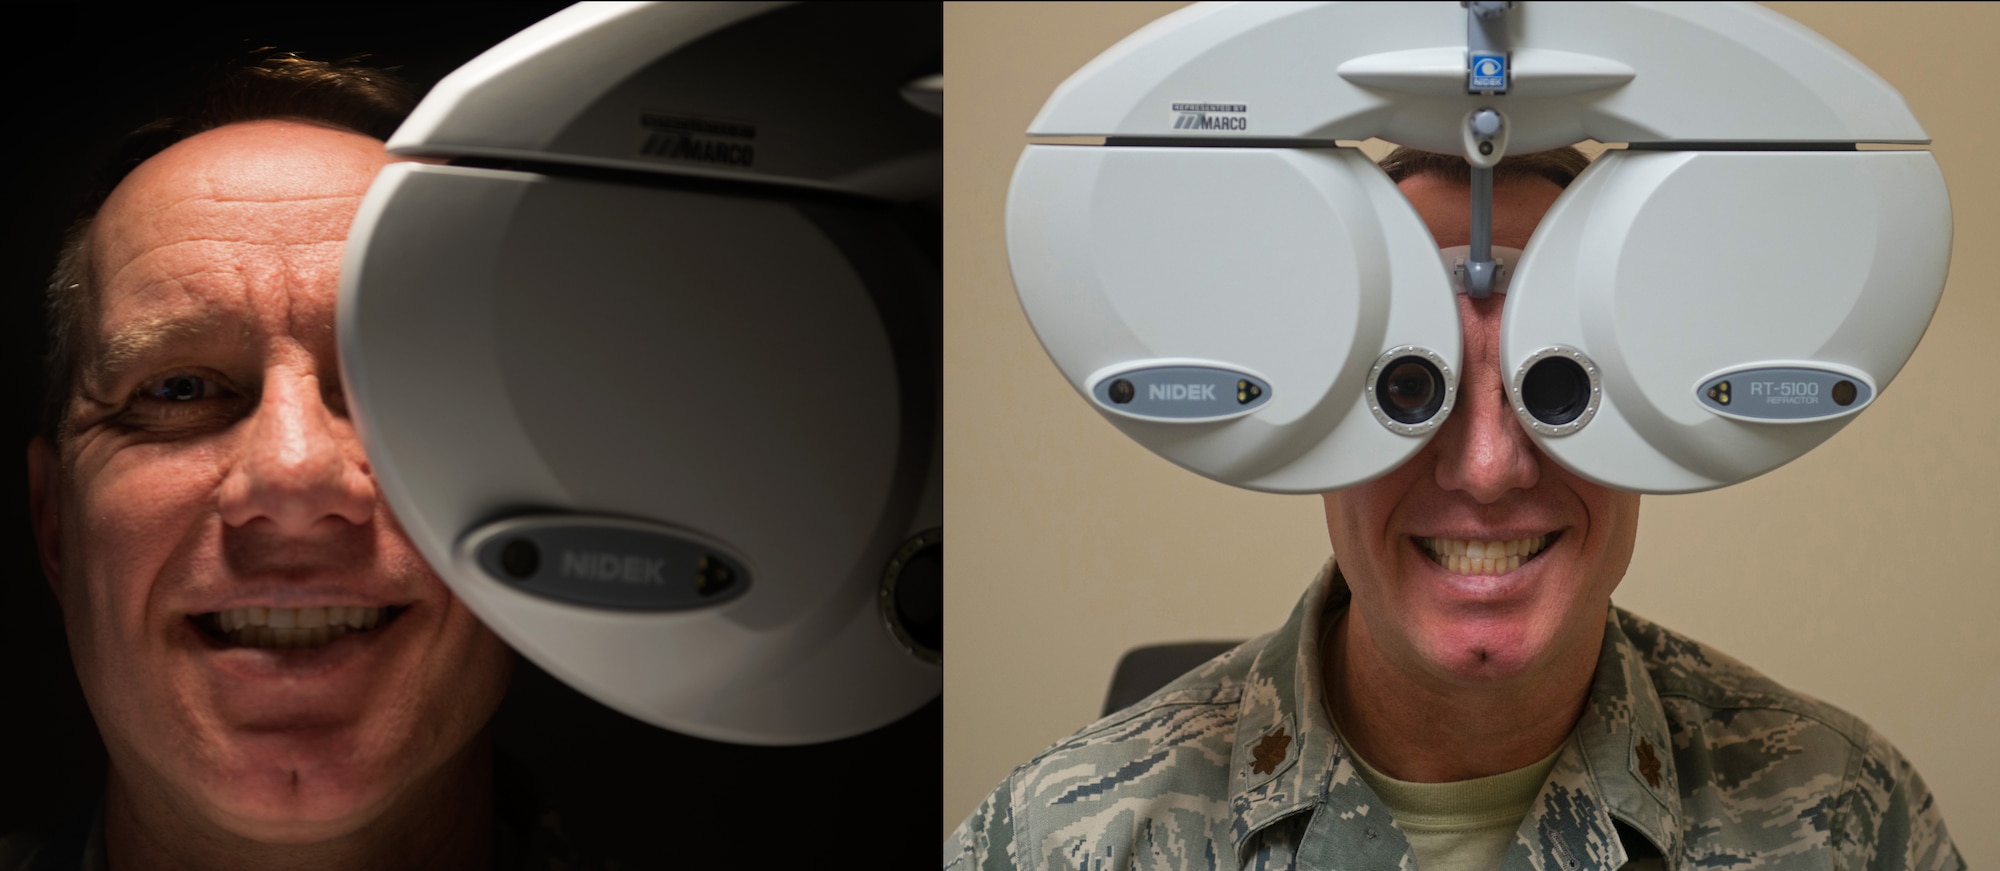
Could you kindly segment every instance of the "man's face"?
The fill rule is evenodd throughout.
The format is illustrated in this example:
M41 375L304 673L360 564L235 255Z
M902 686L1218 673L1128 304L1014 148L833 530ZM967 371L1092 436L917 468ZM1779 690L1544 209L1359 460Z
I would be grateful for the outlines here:
M1594 664L1608 599L1629 564L1636 535L1639 497L1591 483L1567 471L1539 451L1519 423L1506 395L1499 360L1499 333L1505 296L1498 293L1482 301L1459 296L1465 350L1456 407L1424 449L1385 478L1324 495L1332 546L1353 593L1346 630L1353 641L1370 644L1388 664L1439 689L1529 680ZM1433 177L1414 177L1400 185L1442 248L1468 244L1469 188ZM1525 249L1532 230L1562 190L1538 178L1496 184L1494 244ZM1472 544L1498 550L1490 564L1460 557Z
M504 690L512 654L444 588L397 526L376 486L341 393L334 330L337 271L350 221L370 180L387 159L378 140L300 123L265 121L220 128L184 141L136 169L109 198L93 229L88 256L99 305L84 331L68 436L59 449L39 440L30 452L38 542L57 589L79 678L105 740L116 780L243 835L263 840L314 840L354 830L420 783L462 768Z

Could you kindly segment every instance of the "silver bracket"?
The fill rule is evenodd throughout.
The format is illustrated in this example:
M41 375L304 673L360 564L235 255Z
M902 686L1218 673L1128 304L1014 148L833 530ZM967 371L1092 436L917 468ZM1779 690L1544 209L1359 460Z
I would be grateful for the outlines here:
M1476 95L1494 95L1507 93L1510 79L1510 58L1506 37L1506 16L1515 4L1502 0L1470 0L1461 4L1467 8L1467 92Z
M1480 108L1467 117L1466 156L1471 166L1470 250L1463 281L1468 296L1479 300L1490 296L1497 283L1498 267L1492 257L1492 167L1504 154L1507 139L1505 116L1491 108ZM1467 93L1490 96L1507 94L1510 76L1510 58L1506 43L1506 17L1515 4L1501 0L1469 0L1463 4L1467 10Z

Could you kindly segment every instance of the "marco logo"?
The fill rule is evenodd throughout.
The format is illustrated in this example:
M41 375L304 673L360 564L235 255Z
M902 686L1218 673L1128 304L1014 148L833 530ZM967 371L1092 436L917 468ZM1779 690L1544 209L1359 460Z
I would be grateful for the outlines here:
M756 156L754 143L757 133L755 126L746 122L723 119L644 113L639 121L647 135L639 150L646 156L666 159L748 167L754 164Z
M1148 400L1206 401L1212 401L1216 399L1214 384L1154 384L1148 386Z
M1178 114L1172 128L1178 130L1218 130L1241 131L1247 130L1247 104L1195 103L1173 103L1171 109Z
M1247 116L1221 116L1202 113L1182 114L1174 123L1174 129L1201 130L1227 130L1238 131L1247 130Z
M606 581L618 581L626 583L661 585L667 584L663 574L665 558L655 559L638 556L606 552L578 551L564 549L561 562L562 576L583 580Z

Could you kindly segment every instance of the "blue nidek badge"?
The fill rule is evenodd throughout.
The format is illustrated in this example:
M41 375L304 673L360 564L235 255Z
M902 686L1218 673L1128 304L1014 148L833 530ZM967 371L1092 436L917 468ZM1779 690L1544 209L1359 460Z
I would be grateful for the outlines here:
M1469 91L1502 93L1508 90L1508 74L1506 57L1503 53L1489 52L1472 52L1469 59L1470 81L1468 87Z
M1098 379L1090 389L1091 398L1102 409L1126 416L1152 420L1189 423L1222 420L1248 414L1269 401L1271 387L1263 379L1228 369L1204 366L1170 365L1134 368L1106 375Z
M1696 388L1696 400L1706 409L1721 416L1753 422L1800 423L1830 419L1855 413L1872 401L1875 392L1871 383L1860 375L1800 366L1767 365L1740 368L1704 379Z

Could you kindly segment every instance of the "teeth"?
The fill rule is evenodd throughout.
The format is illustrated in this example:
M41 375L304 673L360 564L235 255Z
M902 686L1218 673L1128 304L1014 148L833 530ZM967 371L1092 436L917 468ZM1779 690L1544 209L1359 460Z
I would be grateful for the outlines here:
M1452 573L1464 575L1497 575L1511 572L1540 552L1547 544L1551 536L1546 535L1510 541L1467 540L1434 538L1417 538L1420 547L1436 562Z
M293 609L285 608L248 607L221 611L202 617L210 628L218 630L231 645L266 648L309 648L321 646L352 632L369 630L381 625L387 609L357 606L329 606Z

